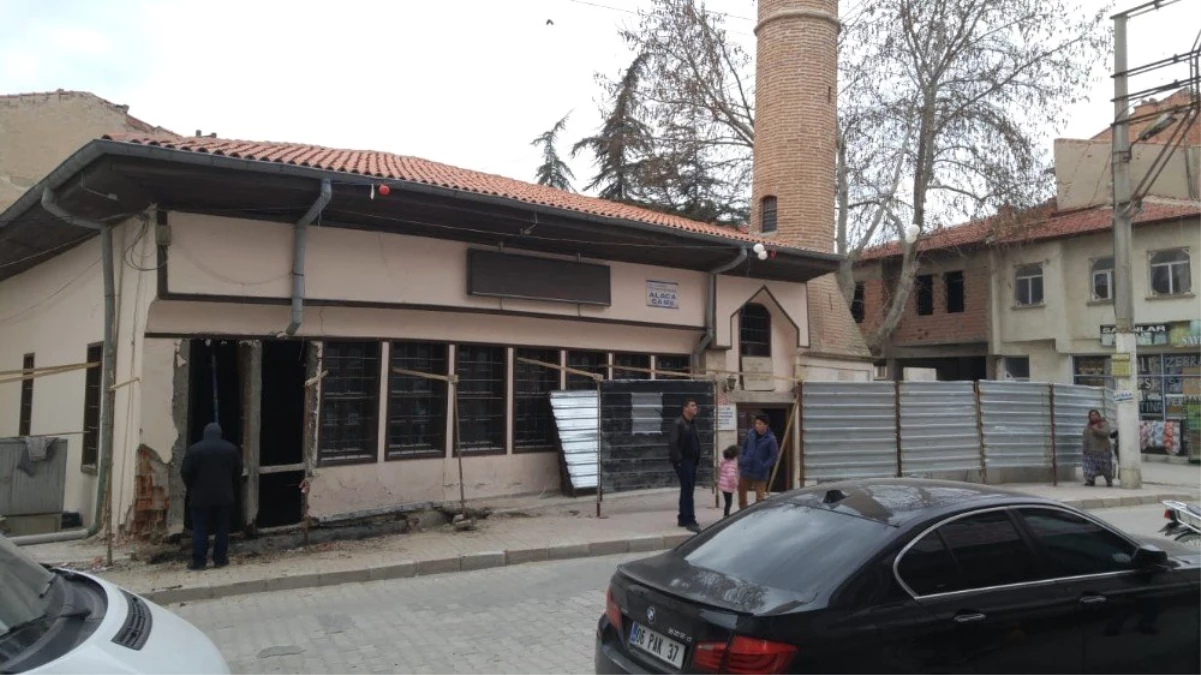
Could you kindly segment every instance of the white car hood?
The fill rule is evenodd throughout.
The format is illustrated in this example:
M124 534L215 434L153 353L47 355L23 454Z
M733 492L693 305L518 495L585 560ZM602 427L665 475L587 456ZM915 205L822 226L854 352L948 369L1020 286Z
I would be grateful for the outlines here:
M43 674L122 674L126 673L169 674L230 674L229 666L214 643L201 631L186 621L163 608L142 598L150 610L152 619L149 636L142 648L136 650L114 643L112 639L122 627L129 611L129 603L120 588L100 578L75 572L93 580L103 588L107 597L108 608L100 626L84 641L62 657L25 672Z

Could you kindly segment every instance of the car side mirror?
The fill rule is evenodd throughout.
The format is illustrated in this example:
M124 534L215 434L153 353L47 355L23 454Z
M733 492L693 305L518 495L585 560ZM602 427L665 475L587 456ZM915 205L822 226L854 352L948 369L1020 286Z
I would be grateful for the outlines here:
M1163 567L1167 565L1168 559L1167 553L1161 549L1153 545L1143 544L1137 549L1131 561L1133 566L1137 569L1146 570Z

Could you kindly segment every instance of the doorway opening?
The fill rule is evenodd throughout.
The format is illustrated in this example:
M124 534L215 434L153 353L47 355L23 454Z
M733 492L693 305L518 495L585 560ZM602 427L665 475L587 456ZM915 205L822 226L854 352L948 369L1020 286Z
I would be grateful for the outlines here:
M769 420L769 427L776 438L780 449L779 468L776 472L775 479L768 487L769 493L785 492L792 488L793 458L794 451L789 440L784 438L790 407L786 405L743 404L738 406L738 446L742 448L748 433L752 432L755 415L766 414ZM794 434L795 429L789 431L790 436Z
M189 404L187 437L190 444L201 441L206 424L216 422L221 426L224 439L240 448L243 444L243 406L238 342L230 340L192 339L190 343ZM243 490L236 490L231 530L243 529L244 524ZM190 496L185 496L185 527L191 529Z
M300 487L304 477L304 443L306 354L305 343L301 341L263 341L262 349L259 450L260 454L258 508L255 526L262 528L295 524L301 521L303 499Z

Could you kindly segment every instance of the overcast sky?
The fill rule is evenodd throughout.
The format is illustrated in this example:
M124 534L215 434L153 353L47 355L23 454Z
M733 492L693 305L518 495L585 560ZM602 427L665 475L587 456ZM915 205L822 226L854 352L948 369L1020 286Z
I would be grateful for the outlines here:
M598 125L594 72L618 73L631 59L617 32L647 0L357 0L341 4L246 0L171 1L129 0L0 0L0 93L83 89L129 107L132 115L182 134L217 132L222 137L311 143L336 147L384 150L531 181L540 157L529 141L569 111L568 144L589 133ZM1201 23L1201 0L1185 0L1131 22L1130 63L1135 65L1189 50ZM1058 136L1089 138L1112 120L1110 61L1097 66L1090 102L1072 107ZM753 53L754 0L709 0L709 9L729 13L728 29ZM580 186L593 169L583 157L572 163ZM1118 10L1140 4L1142 0L1121 0ZM1101 0L1082 0L1100 9Z

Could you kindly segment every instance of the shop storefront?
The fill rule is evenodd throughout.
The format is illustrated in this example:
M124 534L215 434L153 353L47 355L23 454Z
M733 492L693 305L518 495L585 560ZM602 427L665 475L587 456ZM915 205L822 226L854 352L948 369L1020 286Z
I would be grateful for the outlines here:
M1194 456L1201 453L1201 320L1169 323L1140 325L1136 327L1139 351L1137 360L1140 395L1140 444L1144 452L1151 453ZM1073 357L1074 383L1083 385L1113 387L1109 355L1079 355ZM1101 346L1113 347L1113 326L1101 326Z

